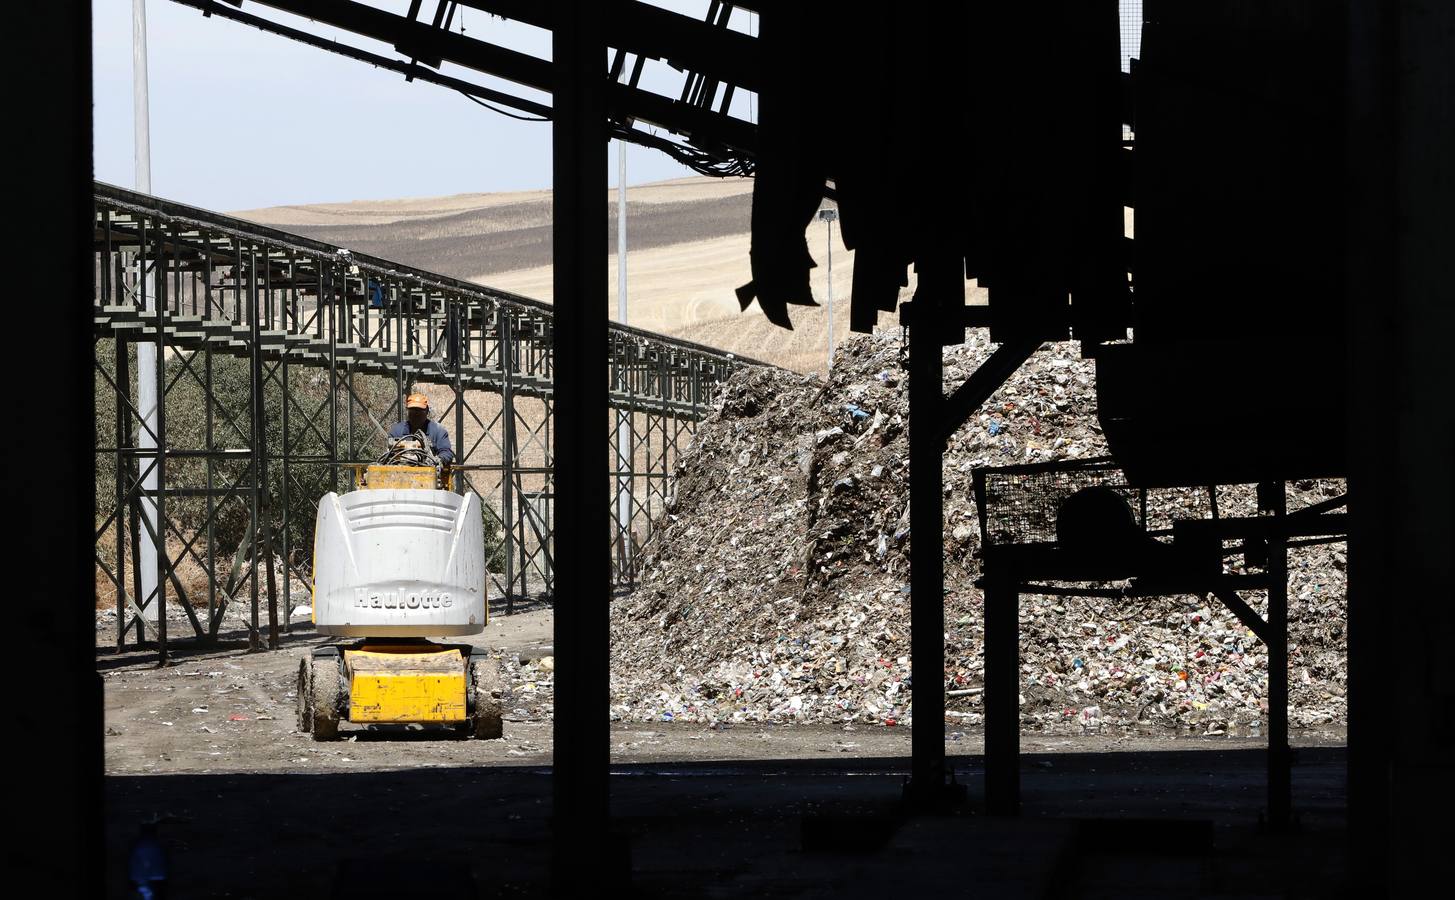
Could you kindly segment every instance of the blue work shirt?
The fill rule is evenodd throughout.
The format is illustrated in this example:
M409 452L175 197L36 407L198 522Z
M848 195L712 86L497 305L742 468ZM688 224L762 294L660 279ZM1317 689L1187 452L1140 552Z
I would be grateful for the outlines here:
M447 431L444 427L433 420L427 420L424 429L426 436L431 443L434 454L439 457L442 462L447 464L452 463L454 456ZM407 421L402 421L395 424L389 431L389 438L394 439L407 437L413 433Z

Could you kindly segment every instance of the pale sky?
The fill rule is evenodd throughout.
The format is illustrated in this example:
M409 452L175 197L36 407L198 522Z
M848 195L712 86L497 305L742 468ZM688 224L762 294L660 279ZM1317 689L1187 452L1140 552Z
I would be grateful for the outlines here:
M152 193L219 212L279 205L550 188L550 123L517 121L478 106L458 93L367 65L164 0L147 0ZM124 187L134 187L132 0L93 0L95 178ZM466 32L541 58L549 57L548 33L464 10ZM637 184L693 174L658 151L629 146L627 183ZM658 61L645 67L641 86L674 97L680 92L683 76ZM1141 0L1121 0L1124 60L1138 45ZM249 2L244 11L330 37L336 32ZM657 4L701 19L708 0L652 0ZM393 49L344 32L338 39L395 59ZM753 121L753 96L740 90L735 96L732 113ZM522 90L448 65L446 73L493 87ZM756 18L736 9L729 27L756 34ZM602 155L612 187L616 182L616 146ZM403 13L409 0L368 0L373 5Z
M449 89L416 81L240 24L164 0L147 0L152 193L219 212L291 204L549 188L551 182L550 123L517 121L483 108ZM93 0L95 178L118 186L134 188L132 0ZM464 10L466 32L545 59L549 57L549 34ZM628 146L628 185L693 174L660 152ZM676 96L684 77L658 62L644 69L642 87ZM244 11L332 37L334 31L251 2ZM339 32L339 39L393 58L398 53L355 35ZM449 74L499 88L507 85L447 65ZM696 17L707 2L657 2ZM602 157L611 185L616 185L616 142ZM750 98L738 92L733 113L748 118ZM403 13L408 1L371 0L371 4ZM739 10L731 26L743 31L757 27Z

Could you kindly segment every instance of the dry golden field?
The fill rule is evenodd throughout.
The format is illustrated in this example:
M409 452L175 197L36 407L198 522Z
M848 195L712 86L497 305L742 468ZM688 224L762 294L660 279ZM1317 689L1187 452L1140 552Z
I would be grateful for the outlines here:
M787 332L767 322L755 305L740 313L734 290L749 280L751 179L682 179L628 188L629 323L804 372L824 370L827 316L825 307L795 307L790 310L796 329ZM550 192L523 192L282 207L244 211L236 215L420 268L435 271L551 302ZM848 336L848 299L854 256L844 247L835 226L833 259L835 345ZM827 226L816 221L808 231L809 249L819 264L811 280L815 295L823 304L828 295ZM616 311L615 191L604 198L602 212L610 221L609 315ZM898 327L894 314L883 314L880 328Z

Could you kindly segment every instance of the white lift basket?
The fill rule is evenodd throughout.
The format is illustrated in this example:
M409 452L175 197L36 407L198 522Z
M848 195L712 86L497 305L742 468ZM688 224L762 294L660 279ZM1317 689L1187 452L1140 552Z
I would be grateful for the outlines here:
M417 637L470 635L482 632L486 623L486 569L480 501L474 493L458 494L445 490L381 489L326 494L320 502L315 533L313 618L320 634L350 637Z

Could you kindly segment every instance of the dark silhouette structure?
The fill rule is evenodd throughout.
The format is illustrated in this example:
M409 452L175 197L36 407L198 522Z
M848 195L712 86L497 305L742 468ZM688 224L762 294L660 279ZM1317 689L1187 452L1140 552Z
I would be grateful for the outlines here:
M904 1L862 17L827 2L762 4L760 39L727 30L725 5L713 2L705 23L636 3L440 3L431 22L416 0L402 16L350 1L262 3L389 43L408 61L357 52L211 0L181 2L551 118L555 137L556 405L560 444L580 456L557 481L557 502L582 514L557 526L556 553L579 562L558 576L557 643L553 841L557 889L577 893L623 875L609 835L606 600L610 582L605 513L586 474L602 451L594 426L606 416L604 145L609 134L658 146L706 172L754 172L753 279L738 295L786 326L791 305L811 303L803 232L825 195L838 200L845 242L856 251L852 322L861 331L896 303L910 265L919 279L913 302L899 306L910 336L912 528L922 549L943 526L939 461L944 440L1040 342L1072 338L1097 361L1100 414L1116 463L1131 487L1257 482L1265 515L1210 534L1174 534L1170 562L1130 562L1149 589L1196 584L1236 608L1235 585L1208 574L1197 548L1253 534L1271 547L1258 588L1270 591L1270 667L1282 667L1281 545L1301 532L1349 535L1349 712L1347 851L1355 894L1409 896L1437 858L1451 797L1450 690L1439 637L1455 571L1455 428L1445 347L1455 330L1455 6L1438 0L1218 0L1209 3L1147 2L1143 54L1126 77L1118 71L1117 3L1079 0L951 5ZM87 293L90 210L87 30L85 11L57 5L27 19L32 70L52 72L53 103L22 96L22 119L38 126L21 199L54 264L26 269L28 294L69 299ZM50 847L96 847L101 732L86 610L51 598L86 595L80 566L59 585L27 585L16 599L37 622L22 662L62 671L56 699L78 741L37 765L63 791L41 810ZM1058 549L1010 545L987 557L987 780L963 802L995 814L1017 811L1014 596L1030 579L1084 576ZM942 561L921 551L912 567L916 728L905 810L918 815L962 804L943 751ZM87 558L86 493L64 479L13 486L12 507L57 510L11 547L30 560L64 546ZM64 429L88 422L83 308L61 299L42 310L59 342L27 350L26 371L54 372L75 412ZM448 29L459 4L551 29L553 61L535 60ZM941 391L940 346L961 341L966 327L987 327L1000 350L949 397ZM1348 476L1347 519L1329 509L1285 510L1285 479ZM681 99L661 98L635 85L641 56L669 59L689 75ZM1268 825L1287 826L1287 751L1275 719L1270 736ZM552 95L547 103L450 79L431 68L447 61ZM762 119L754 126L726 114L733 88L759 92ZM831 101L812 88L824 45L841 61ZM62 441L58 470L84 472L84 434ZM989 306L965 305L967 277L990 289ZM1136 210L1136 240L1123 231L1123 206ZM649 124L680 136L676 142L646 132Z

